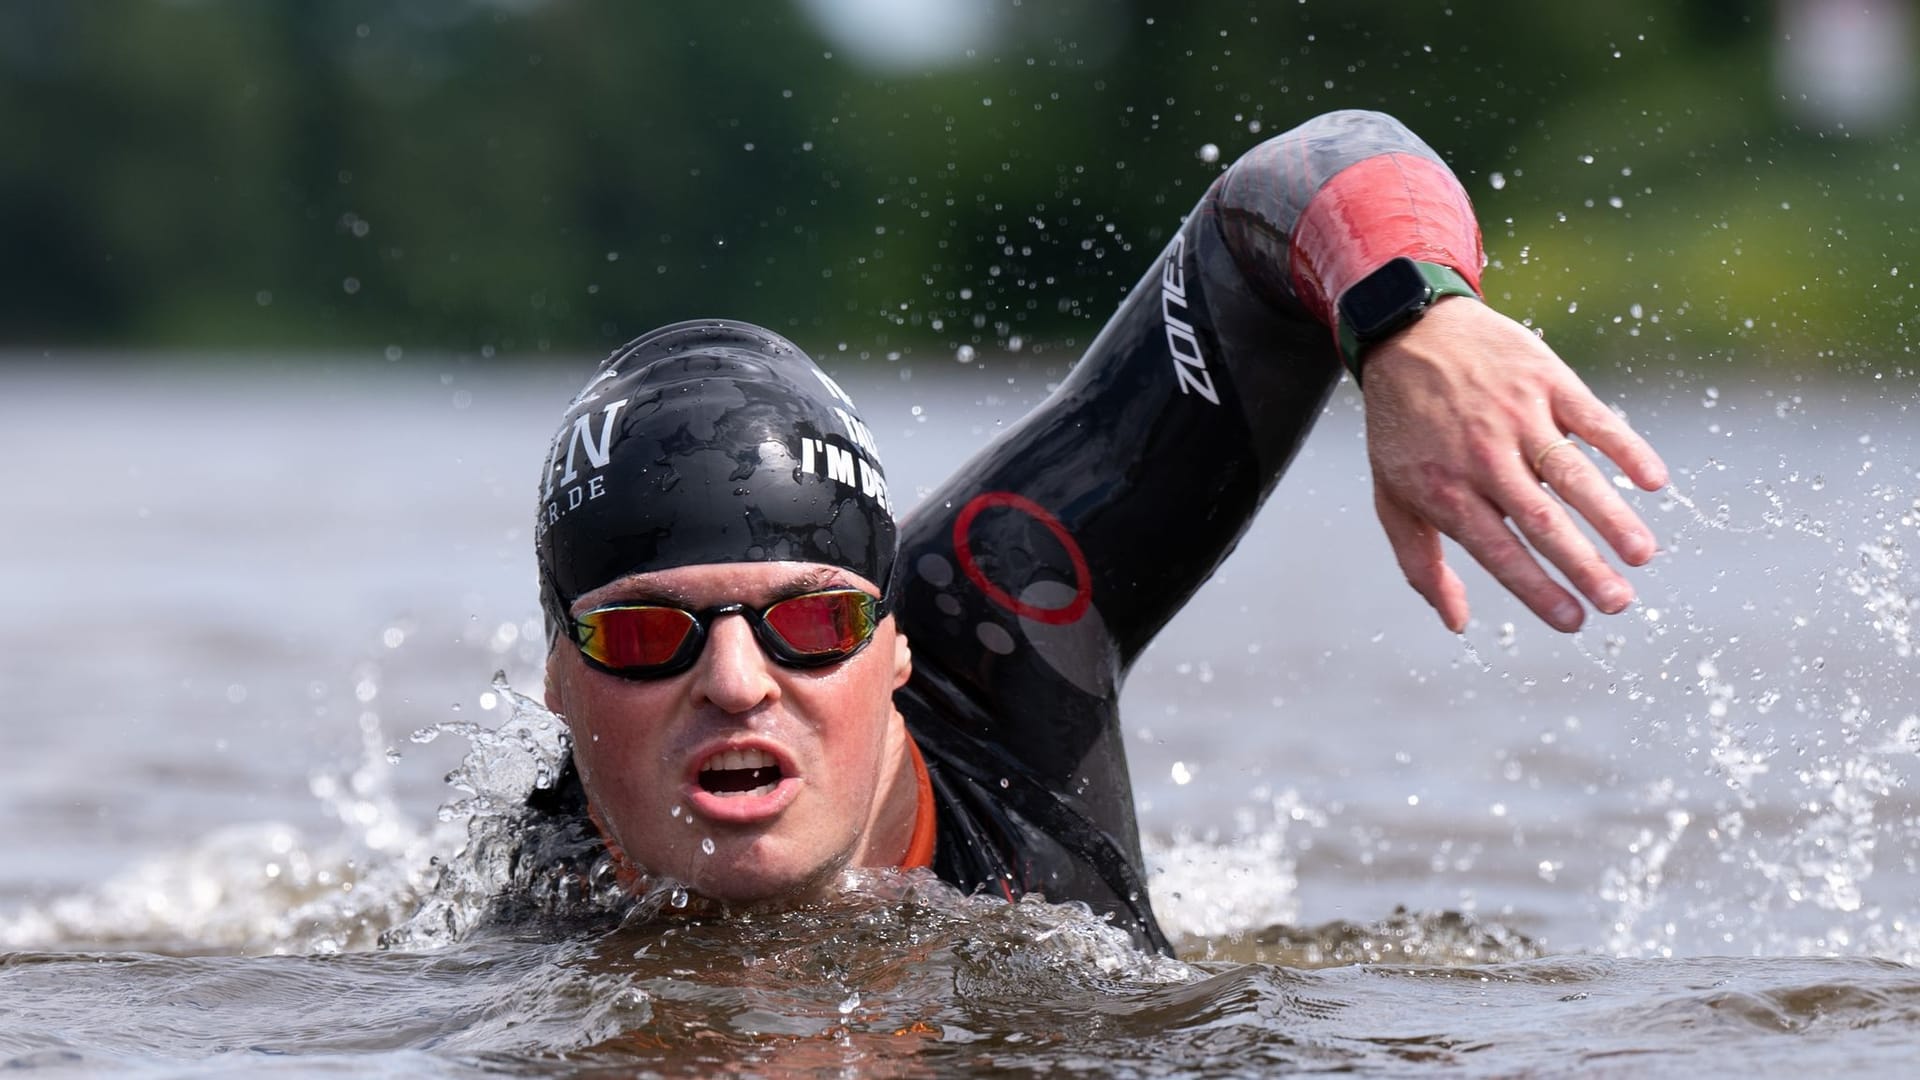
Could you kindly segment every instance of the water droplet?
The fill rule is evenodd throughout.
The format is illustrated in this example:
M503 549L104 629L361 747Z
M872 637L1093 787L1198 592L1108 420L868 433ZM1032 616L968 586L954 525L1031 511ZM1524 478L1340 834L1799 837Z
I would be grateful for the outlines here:
M715 854L716 847L714 842L710 836L702 839L701 848L704 854L711 855Z
M689 895L687 890L680 886L675 886L669 896L669 905L676 909L685 909L689 902Z
M1503 172L1496 171L1489 174L1489 184L1496 191L1504 189L1507 183L1507 179Z
M1211 164L1217 162L1220 157L1220 149L1215 143L1205 143L1197 151L1197 157L1203 162Z

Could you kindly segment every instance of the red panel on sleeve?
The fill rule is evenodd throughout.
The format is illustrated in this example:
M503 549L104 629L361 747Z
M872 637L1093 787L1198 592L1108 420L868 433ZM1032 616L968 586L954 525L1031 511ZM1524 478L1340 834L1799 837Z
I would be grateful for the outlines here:
M1450 171L1442 164L1411 154L1394 152L1372 156L1345 168L1327 181L1309 202L1293 231L1289 270L1295 294L1317 319L1332 328L1336 299L1357 280L1398 256L1451 266L1479 291L1483 256L1480 231L1468 196Z

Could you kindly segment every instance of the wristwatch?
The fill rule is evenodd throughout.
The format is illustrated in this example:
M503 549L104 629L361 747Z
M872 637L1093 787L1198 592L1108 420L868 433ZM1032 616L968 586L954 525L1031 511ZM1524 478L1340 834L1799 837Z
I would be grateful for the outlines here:
M1414 321L1442 297L1453 295L1479 297L1473 287L1453 267L1398 256L1355 283L1342 294L1337 303L1339 352L1357 384L1361 376L1361 361L1366 349Z

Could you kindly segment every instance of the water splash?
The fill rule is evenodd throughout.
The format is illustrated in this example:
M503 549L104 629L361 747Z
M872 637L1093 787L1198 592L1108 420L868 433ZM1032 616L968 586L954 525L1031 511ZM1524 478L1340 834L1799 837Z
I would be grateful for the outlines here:
M1762 532L1765 526L1735 524L1733 507L1724 503L1716 505L1711 514L1701 508L1694 497L1681 490L1677 484L1671 484L1662 491L1663 508L1678 506L1687 510L1694 523L1712 530L1737 534L1753 534ZM1708 459L1708 468L1723 468L1722 464L1714 459Z
M393 798L391 750L376 713L360 714L361 760L345 774L321 770L310 778L309 789L327 815L340 823L337 835L316 837L283 823L265 822L223 828L181 849L150 857L92 888L23 909L0 920L0 945L17 948L63 945L289 954L331 953L400 944L419 949L459 940L512 886L533 887L510 871L522 838L516 826L528 791L552 783L564 754L563 728L551 714L508 686L503 674L496 674L492 688L512 709L498 728L461 720L439 723L414 734L420 744L450 733L468 739L469 753L447 779L456 793L427 824L410 820ZM587 896L618 892L609 869L598 887L582 890ZM560 906L561 884L543 881L550 906Z
M1668 859L1692 822L1692 816L1684 810L1674 809L1666 811L1664 833L1644 828L1627 847L1628 861L1624 866L1610 867L1603 876L1600 897L1617 905L1607 948L1614 955L1672 955L1668 942L1671 929L1648 936L1640 936L1637 931L1639 922L1655 907L1664 883Z
M384 736L373 714L362 714L361 760L345 775L324 771L310 777L310 791L340 827L336 836L312 837L289 825L267 822L230 826L203 837L183 851L166 852L141 861L86 891L25 908L0 920L0 945L15 948L68 944L165 950L327 953L372 947L381 931L411 911L431 877L423 870L430 853L445 841L407 819L392 798Z
M555 785L571 749L564 724L543 706L512 688L502 672L496 672L491 685L497 700L508 705L507 715L495 726L463 721L435 723L414 733L413 742L427 744L447 734L465 739L469 748L461 763L447 775L447 783L457 793L437 812L441 822L463 825L464 836L432 859L435 876L416 912L379 936L382 947L415 950L442 947L462 940L474 929L510 909L526 909L561 916L613 911L630 902L602 842L585 821L536 820L527 807L528 795Z
M1359 964L1443 967L1505 963L1538 958L1547 952L1541 945L1510 927L1457 911L1417 913L1400 908L1380 920L1365 922L1339 920L1309 927L1279 923L1251 932L1208 943L1208 960L1284 965L1290 968L1320 968Z
M1166 839L1150 834L1143 836L1143 852L1148 870L1148 890L1161 925L1176 943L1187 946L1294 921L1299 913L1292 830L1301 825L1324 828L1328 819L1322 811L1306 805L1295 791L1287 791L1271 797L1261 818L1251 809L1240 810L1233 835L1226 837L1213 833L1197 837L1183 830Z
M1859 566L1846 574L1846 585L1855 596L1861 598L1873 632L1891 646L1895 656L1903 660L1913 657L1913 616L1920 607L1920 599L1909 592L1905 553L1897 538L1890 532L1858 546ZM1916 514L1912 512L1903 516L1903 523L1914 526ZM1914 511L1920 511L1920 499L1916 499Z
M1691 596L1672 591L1643 605L1666 605L1679 615L1649 627L1641 642L1651 653L1609 647L1602 655L1576 640L1577 651L1635 695L1648 751L1673 752L1716 786L1692 791L1682 771L1670 774L1643 794L1641 807L1659 817L1623 836L1621 857L1603 872L1598 896L1611 908L1607 950L1627 956L1664 956L1701 949L1823 954L1863 952L1910 961L1920 957L1911 899L1920 871L1920 844L1908 789L1920 726L1914 723L1913 625L1920 585L1905 553L1920 527L1920 498L1878 483L1850 496L1782 461L1779 481L1757 475L1738 482L1759 504L1750 517L1722 498L1704 512L1705 499L1670 490L1667 502L1688 512L1669 547L1681 556L1714 557L1694 535L1722 536L1743 543L1812 544L1815 570L1800 579L1770 565L1764 581L1730 582L1745 611L1777 621L1779 635L1725 633ZM1848 539L1838 523L1864 519L1875 524L1870 539ZM1699 476L1728 470L1712 459Z

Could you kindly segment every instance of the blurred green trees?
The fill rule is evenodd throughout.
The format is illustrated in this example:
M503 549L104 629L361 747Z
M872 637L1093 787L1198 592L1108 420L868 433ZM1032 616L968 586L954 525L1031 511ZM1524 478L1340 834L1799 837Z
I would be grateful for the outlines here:
M1493 263L1489 292L1506 309L1544 326L1569 359L1721 355L1814 363L1881 362L1907 347L1916 253L1904 119L1868 134L1806 119L1774 74L1782 43L1773 6L1713 0L1568 5L1480 2L983 0L999 29L971 55L906 71L871 66L822 31L810 8L772 0L698 5L541 0L0 2L0 344L318 348L390 345L491 355L602 349L662 321L722 312L788 329L809 346L872 353L1086 341L1217 172L1257 141L1330 107L1380 107L1403 118L1452 163L1477 202Z

